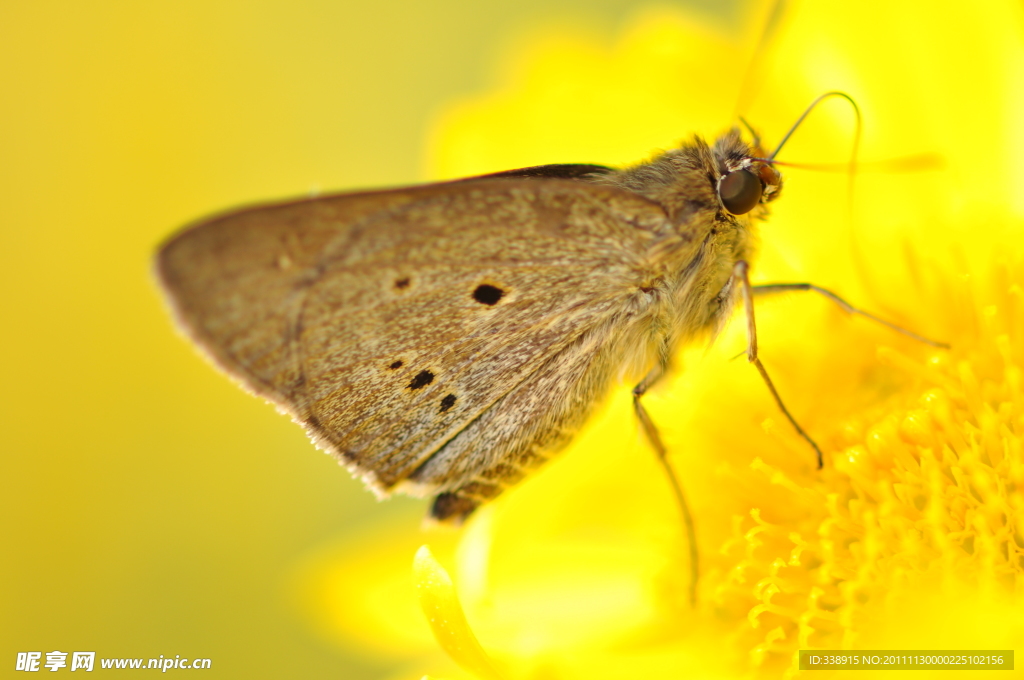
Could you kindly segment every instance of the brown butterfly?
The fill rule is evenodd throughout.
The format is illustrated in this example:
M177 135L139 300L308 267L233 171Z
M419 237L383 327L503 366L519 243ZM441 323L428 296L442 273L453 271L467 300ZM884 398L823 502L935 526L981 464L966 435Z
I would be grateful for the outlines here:
M638 388L638 397L666 368L677 347L721 326L745 277L755 224L782 187L779 173L733 129L710 147L700 138L626 171L594 165L549 165L424 186L334 195L243 209L187 227L160 248L156 270L180 325L212 360L251 391L274 402L305 427L318 447L332 453L381 496L393 491L435 496L430 515L438 519L462 518L562 448L622 371L648 375Z
M253 392L272 401L303 425L317 446L333 454L381 496L396 490L419 496L435 495L430 514L438 520L460 520L563 448L615 380L623 373L644 376L634 390L636 414L668 474L682 509L696 563L692 521L657 432L639 397L665 373L678 347L720 329L739 295L744 299L748 325L748 358L758 369L783 413L822 459L821 451L788 413L758 357L752 301L754 293L813 289L842 306L930 344L944 347L855 308L831 292L804 282L750 286L748 272L756 223L781 191L782 179L772 160L794 130L820 100L845 94L831 91L814 100L769 158L734 128L710 146L699 138L625 171L597 165L546 165L424 186L340 194L243 209L189 226L161 247L156 271L181 326L215 363Z

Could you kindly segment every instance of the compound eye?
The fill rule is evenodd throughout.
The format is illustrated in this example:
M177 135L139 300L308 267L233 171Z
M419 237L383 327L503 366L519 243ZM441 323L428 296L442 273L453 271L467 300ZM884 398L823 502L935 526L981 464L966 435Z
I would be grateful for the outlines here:
M761 180L751 172L747 170L737 170L730 173L720 180L718 190L720 199L725 208L733 215L740 215L750 212L760 201L763 189Z

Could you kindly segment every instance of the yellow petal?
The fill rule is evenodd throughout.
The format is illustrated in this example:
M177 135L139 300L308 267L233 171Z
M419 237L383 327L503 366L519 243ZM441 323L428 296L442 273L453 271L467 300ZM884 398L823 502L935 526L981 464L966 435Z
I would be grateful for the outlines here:
M339 537L312 550L295 568L291 592L293 602L321 638L373 663L393 662L436 653L437 645L422 619L415 600L415 581L409 569L408 556L425 540L416 515L404 512L386 520L366 526L363 530ZM443 560L453 553L458 534L439 527L428 537L437 553Z
M447 571L436 560L425 544L416 553L413 569L421 606L439 644L460 666L480 678L487 680L501 680L502 676L497 672L471 630L462 609Z

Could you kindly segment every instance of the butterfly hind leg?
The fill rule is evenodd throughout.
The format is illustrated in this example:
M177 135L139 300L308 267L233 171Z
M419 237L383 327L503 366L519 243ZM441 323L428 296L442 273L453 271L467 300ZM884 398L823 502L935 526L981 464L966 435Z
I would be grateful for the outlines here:
M681 484L668 459L668 452L652 419L641 401L642 396L665 374L665 365L659 364L648 373L641 382L632 389L634 410L645 434L668 478L674 495L681 512L689 549L690 585L690 598L692 606L696 604L696 591L699 574L699 556L693 519Z

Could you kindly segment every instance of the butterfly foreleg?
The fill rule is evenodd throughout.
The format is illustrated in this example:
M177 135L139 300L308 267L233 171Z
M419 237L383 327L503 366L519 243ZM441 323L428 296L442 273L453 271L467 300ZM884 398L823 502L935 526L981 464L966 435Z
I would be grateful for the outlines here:
M808 283L774 283L752 286L754 296L759 296L792 291L812 291L820 294L835 303L847 313L862 316L916 340L932 346L948 349L950 344L932 340L911 331L854 306L830 290Z
M696 604L696 587L699 576L699 556L693 519L680 482L668 459L667 450L653 421L641 401L642 396L665 374L665 364L658 363L632 390L634 410L644 432L667 476L674 495L681 512L689 548L690 580L690 594L691 604Z
M755 365L781 411L801 437L807 441L816 453L818 468L823 468L823 454L814 440L810 437L790 414L758 356L756 327L753 304L754 288L750 283L748 273L749 267L747 261L741 260L735 263L733 271L733 278L739 285L746 313L748 342L747 355L749 362Z

